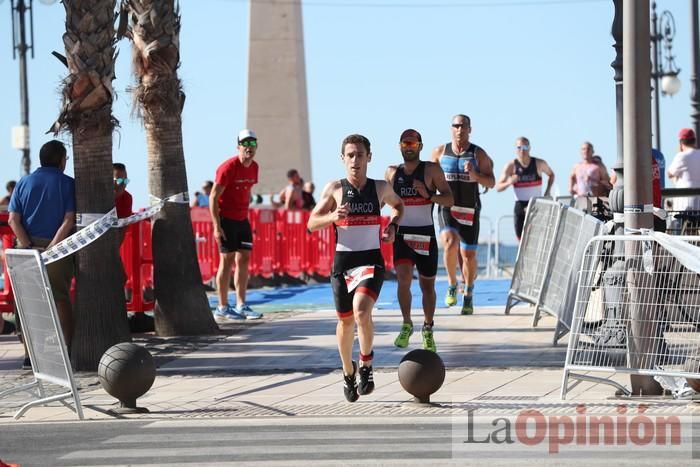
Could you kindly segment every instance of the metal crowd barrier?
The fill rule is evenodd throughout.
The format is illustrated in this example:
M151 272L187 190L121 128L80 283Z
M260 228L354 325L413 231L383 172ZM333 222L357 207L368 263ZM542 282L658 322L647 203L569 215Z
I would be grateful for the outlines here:
M666 210L666 225L667 233L674 235L700 235L700 187L698 188L668 188L662 190L663 206Z
M643 375L688 378L700 378L700 274L684 265L689 258L697 260L698 254L673 255L651 235L596 236L588 242L581 266L561 391L562 400L567 396L570 378L598 382L612 385L629 394L626 388L608 378L592 376L576 372L615 372ZM681 240L688 245L700 246L700 236L670 237ZM615 242L620 242L620 251L614 251Z
M667 210L666 225L667 233L673 235L678 235L689 236L700 235L700 210L689 210L679 211Z
M557 319L553 340L553 345L570 330L577 285L577 276L584 250L588 240L602 233L604 227L603 222L576 209L564 206L562 210L559 225L551 251L546 276L538 302L535 306L533 318L533 327L540 320L540 312L545 312Z
M536 198L530 201L509 293L505 312L509 313L511 308L516 301L528 303L533 306L533 315L532 326L536 327L543 312L557 319L553 339L553 346L570 330L573 306L577 283L577 274L585 245L589 239L603 232L603 222L579 210L548 199Z
M484 216L480 216L480 224L482 229L486 227L488 234L486 238L485 246L486 250L486 256L484 268L485 276L488 278L495 276L495 271L493 271L492 257L493 253L493 239L494 231L493 222L490 217ZM482 247L484 244L480 239L479 243L479 247Z
M525 302L534 305L538 303L546 276L553 243L558 227L562 209L562 205L554 201L541 198L532 198L529 203L522 236L514 269L511 285L508 296L505 312L508 315L515 302Z
M22 406L15 415L15 419L19 418L30 408L58 401L75 412L80 420L84 419L79 393L74 379L53 296L50 292L50 287L46 269L38 251L22 249L24 250L7 250L6 257L9 273L12 277L12 286L16 292L16 307L22 322L23 337L32 365L34 381L0 392L0 398L16 392L30 392L35 389L38 398ZM52 383L69 391L48 397L43 383ZM65 399L73 399L73 405L68 405Z
M502 247L511 246L503 243L503 234L502 225L504 221L508 221L508 225L507 229L514 229L513 224L514 215L506 215L499 218L496 224L495 233L495 242L494 261L495 277L501 277L505 272L512 277L515 264L515 262L507 262L503 260L504 256L501 251Z

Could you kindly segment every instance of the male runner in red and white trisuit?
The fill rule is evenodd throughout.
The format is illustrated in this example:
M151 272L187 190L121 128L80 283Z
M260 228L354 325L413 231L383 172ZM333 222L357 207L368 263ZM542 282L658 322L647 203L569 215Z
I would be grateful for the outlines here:
M423 348L435 352L436 346L433 335L433 318L436 306L435 280L438 262L438 251L433 218L433 204L450 207L454 202L451 190L440 165L436 163L420 160L420 153L423 147L421 135L417 130L407 129L400 135L400 149L404 162L399 165L392 165L386 170L385 178L404 203L404 213L394 245L394 261L398 284L397 293L403 319L402 329L394 342L396 347L406 348L413 331L413 324L411 318L411 305L412 299L411 286L414 264L418 272L423 304L424 322L421 333Z
M380 292L384 276L384 262L380 249L380 241L393 242L403 213L403 203L386 181L367 178L367 166L371 159L370 142L365 136L355 134L344 138L341 148L341 159L345 166L347 178L331 182L324 188L321 198L311 214L308 223L309 230L315 231L333 224L336 230L336 250L331 278L338 318L336 333L344 376L344 396L350 402L355 402L360 395L370 394L374 388L372 369L374 329L371 312ZM356 322L360 351L360 387L356 382L357 366L352 357L355 324ZM391 206L390 223L382 231L380 210L384 204Z

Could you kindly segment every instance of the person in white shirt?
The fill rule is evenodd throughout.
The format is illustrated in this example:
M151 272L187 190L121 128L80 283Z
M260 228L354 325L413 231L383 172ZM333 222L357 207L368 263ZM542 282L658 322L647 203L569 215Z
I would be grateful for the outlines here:
M700 150L696 148L696 136L694 131L689 128L682 128L678 134L680 151L674 158L668 169L668 176L673 181L676 188L696 188L700 187ZM690 210L700 210L700 196L693 196L689 197L681 197L673 198L673 209L677 211Z

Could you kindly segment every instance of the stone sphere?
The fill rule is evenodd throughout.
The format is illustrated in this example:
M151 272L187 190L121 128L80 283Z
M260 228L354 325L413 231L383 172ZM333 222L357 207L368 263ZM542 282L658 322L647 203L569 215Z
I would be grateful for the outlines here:
M155 379L156 371L155 363L151 355L145 348L130 342L123 342L115 345L106 350L100 360L98 370L98 378L105 391L122 402L125 407L135 407L136 399L146 393L151 387Z
M445 368L442 360L437 353L428 350L420 349L409 351L402 359L398 369L398 376L401 386L409 393L417 398L420 402L428 402L431 394L435 393L443 384L445 377Z

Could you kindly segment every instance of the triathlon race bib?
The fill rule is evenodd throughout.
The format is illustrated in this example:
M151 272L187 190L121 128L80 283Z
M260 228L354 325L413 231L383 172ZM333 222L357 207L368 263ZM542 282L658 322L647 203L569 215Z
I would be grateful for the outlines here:
M471 226L473 225L475 209L466 207L452 206L450 210L452 217L459 223L463 225Z
M426 235L407 234L403 234L403 239L406 244L418 254L426 256L429 256L431 237Z
M373 265L367 265L365 266L360 266L349 270L344 273L344 277L346 282L348 293L352 292L360 283L366 280L374 278L375 266Z

